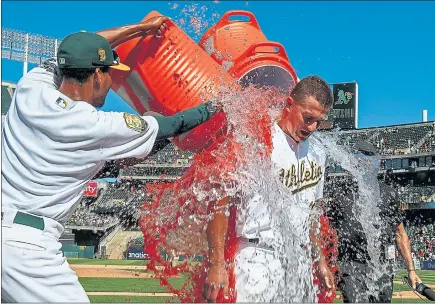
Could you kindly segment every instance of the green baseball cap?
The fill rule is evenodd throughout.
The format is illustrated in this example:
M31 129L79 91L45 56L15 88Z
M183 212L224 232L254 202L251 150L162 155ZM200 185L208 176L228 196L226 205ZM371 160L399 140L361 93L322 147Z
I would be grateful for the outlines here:
M131 69L126 65L120 63L119 58L115 51L111 47L109 42L103 37L95 33L79 32L66 36L60 44L57 53L58 66L61 68L80 68L84 69L102 67L108 66L112 68L124 71L128 71Z

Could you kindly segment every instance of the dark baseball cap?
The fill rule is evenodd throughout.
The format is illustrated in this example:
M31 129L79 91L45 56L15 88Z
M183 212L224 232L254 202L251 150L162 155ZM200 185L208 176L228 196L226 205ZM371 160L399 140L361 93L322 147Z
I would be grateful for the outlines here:
M95 33L79 32L67 36L62 41L58 48L57 55L58 67L72 69L79 68L83 69L92 68L103 67L107 66L116 69L124 71L128 71L131 69L126 65L120 63L119 58L115 51L111 47L109 42L103 37Z

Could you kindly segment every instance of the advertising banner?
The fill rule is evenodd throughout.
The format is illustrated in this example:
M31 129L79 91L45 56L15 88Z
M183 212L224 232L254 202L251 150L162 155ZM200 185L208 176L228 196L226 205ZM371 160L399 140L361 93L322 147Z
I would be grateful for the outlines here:
M421 264L421 270L434 270L435 272L435 261L422 261Z
M91 181L89 182L88 182L87 186L84 192L84 196L89 197L97 197L97 193L98 187L96 186L98 186L97 182Z
M131 246L133 247L128 247L127 254L127 259L130 260L140 260L149 259L149 255L148 254L144 252L144 248L142 247L135 247Z

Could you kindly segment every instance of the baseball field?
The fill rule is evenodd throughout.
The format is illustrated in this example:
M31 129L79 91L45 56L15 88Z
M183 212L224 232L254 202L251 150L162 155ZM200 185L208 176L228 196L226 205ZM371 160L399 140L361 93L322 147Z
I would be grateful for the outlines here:
M91 302L96 303L120 303L124 302L139 303L153 303L178 302L177 298L167 291L165 287L160 286L159 281L152 276L152 273L147 271L146 266L146 261L116 260L68 259L72 269L76 272L82 285L88 294ZM393 302L400 303L423 303L426 301L421 299L406 286L402 284L402 278L406 272L399 272L395 278ZM432 288L435 288L435 271L418 271L418 274L425 284ZM181 275L169 279L170 284L176 288L180 288L187 278L187 275ZM342 302L338 298L335 302Z

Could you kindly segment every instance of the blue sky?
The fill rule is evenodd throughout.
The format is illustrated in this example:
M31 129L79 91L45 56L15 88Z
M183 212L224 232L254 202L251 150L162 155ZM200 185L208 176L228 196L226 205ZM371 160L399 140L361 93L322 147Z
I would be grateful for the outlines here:
M2 1L2 26L8 28L60 38L80 30L93 31L138 22L152 10L156 10L178 22L189 14L201 16L205 6L203 19L212 24L217 14L221 15L228 10L237 9L249 10L255 14L268 40L282 42L299 78L316 73L331 83L355 81L359 84L359 127L365 127L420 122L422 109L428 109L428 120L435 120L435 2L379 2L375 1L361 2L325 2L245 1L241 2L229 1L177 2L173 1L145 2L88 1L8 2ZM22 63L2 60L2 80L16 82L22 75ZM111 92L103 110L132 111L115 93ZM198 31L182 26L197 42L208 27L204 26ZM183 9L194 11L186 13Z

